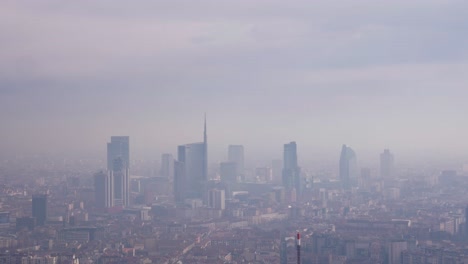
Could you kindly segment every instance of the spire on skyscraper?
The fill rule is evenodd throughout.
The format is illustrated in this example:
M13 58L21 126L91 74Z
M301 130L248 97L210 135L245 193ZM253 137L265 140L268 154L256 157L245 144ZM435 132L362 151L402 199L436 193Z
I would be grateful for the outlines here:
M187 144L182 145L178 147L178 163L177 179L173 179L177 181L178 187L174 190L177 192L184 192L175 198L181 201L188 198L204 199L205 195L208 178L207 167L208 169L207 156L207 134L206 115L205 113L204 122L204 137L202 142Z
M206 119L206 112L204 115L204 142L206 146L207 142L207 127L206 122L207 124Z
M204 118L204 154L204 179L207 180L208 178L208 172L207 165L208 167L207 145L207 126L206 117L206 113L205 111Z

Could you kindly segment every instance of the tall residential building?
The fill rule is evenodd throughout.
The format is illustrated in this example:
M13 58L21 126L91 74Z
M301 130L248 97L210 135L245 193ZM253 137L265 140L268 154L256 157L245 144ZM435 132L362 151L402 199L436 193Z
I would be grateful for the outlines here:
M244 165L244 147L241 145L229 145L228 148L228 162L232 162L237 164L237 176L242 178L242 176L244 173L245 168Z
M295 189L297 195L300 195L302 188L301 184L300 171L300 167L298 166L297 155L297 147L296 142L292 142L284 144L283 161L283 165L282 178L283 186L288 190Z
M112 136L111 138L111 142L107 143L107 168L108 170L112 170L113 165L113 161L118 158L121 158L123 162L125 167L129 167L130 166L129 145L129 137L127 136Z
M113 181L114 177L111 177L111 173L109 172L100 171L94 175L95 202L95 206L98 208L110 208L114 206L114 194L113 189L114 186Z
M213 189L212 188L209 192L209 199L208 203L209 207L220 210L224 210L225 208L225 190Z
M392 153L391 153L389 149L385 149L383 153L381 154L380 155L380 176L383 178L392 178L394 173L394 157Z
M342 147L339 164L339 174L340 180L344 189L349 189L357 185L357 180L358 172L356 155L354 151L349 147L343 145Z
M37 194L32 196L32 217L36 218L36 223L39 227L40 226L44 225L47 219L47 195L45 194Z
M195 143L178 146L178 161L184 164L186 186L188 186L185 191L186 193L184 196L187 198L196 198L203 199L205 195L206 190L205 190L208 179L207 166L208 163L207 158L207 140L206 119L205 117L204 130L204 141L200 143Z
M165 153L167 154L162 154L161 159L161 175L162 177L171 178L174 174L174 160L173 155Z
M129 170L125 163L120 157L114 160L112 169L110 172L110 176L113 182L113 186L114 206L122 206L126 207L130 205L129 200Z
M185 170L185 166L184 162L179 161L175 161L174 164L174 183L173 181L174 187L174 196L175 202L180 203L185 202L183 201L187 198L186 195L188 186L187 185L186 175Z

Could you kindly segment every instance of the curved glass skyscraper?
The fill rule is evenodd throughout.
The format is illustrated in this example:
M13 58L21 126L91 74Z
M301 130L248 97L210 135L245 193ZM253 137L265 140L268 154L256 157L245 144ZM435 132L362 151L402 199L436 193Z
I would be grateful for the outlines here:
M342 184L343 189L351 189L351 187L357 186L357 178L358 172L356 155L353 149L343 144L341 152L339 166L339 177Z

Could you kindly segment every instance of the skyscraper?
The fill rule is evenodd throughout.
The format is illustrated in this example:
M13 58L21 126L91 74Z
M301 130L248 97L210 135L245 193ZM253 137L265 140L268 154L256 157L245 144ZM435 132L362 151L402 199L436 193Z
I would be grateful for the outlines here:
M35 217L37 225L40 226L44 225L47 219L47 195L45 194L37 194L32 196L32 217Z
M343 145L342 147L339 164L339 174L340 180L344 189L349 189L352 187L357 185L357 173L358 175L357 166L357 161L355 152L349 147Z
M200 143L195 143L178 146L178 161L184 163L185 179L187 187L185 191L186 193L184 196L187 198L197 198L201 199L204 197L206 184L208 180L207 165L207 139L206 120L205 116L204 131L204 141Z
M165 153L167 154L162 154L161 159L161 176L163 177L170 178L173 176L174 172L174 160L173 155Z
M277 184L281 184L282 182L282 173L283 161L279 159L275 160L272 160L272 166L271 164L273 176L273 183Z
M383 153L381 154L380 155L380 176L383 178L391 178L395 175L393 175L394 171L394 157L392 153L391 153L389 149L385 149Z
M185 200L187 191L187 183L185 170L185 166L184 162L179 161L175 161L174 164L174 196L175 202L180 203L181 203Z
M237 167L237 163L233 162L223 162L221 163L220 164L220 172L221 182L228 184L236 183L237 181L238 176L237 171L238 173Z
M107 164L110 180L109 178L107 188L112 188L112 193L107 194L108 203L106 203L108 207L117 206L129 206L129 167L130 163L129 154L129 136L111 136L111 142L107 143Z
M114 206L122 206L126 207L129 206L129 171L128 167L126 167L124 162L120 157L114 160L112 169L110 172L110 177L112 178L113 184Z
M100 171L94 175L95 202L96 208L109 208L113 207L114 203L114 194L113 189L114 186L113 181L114 177L111 177L111 172Z
M361 168L361 171L360 178L358 182L359 187L363 189L367 189L370 187L371 181L371 170L368 168Z
M296 142L291 142L287 144L284 144L283 161L284 161L283 165L283 169L282 176L283 186L288 190L295 188L297 196L301 194L301 188L300 167L298 166L297 155L297 149Z
M209 207L220 210L224 210L225 208L225 190L213 189L212 188L209 192L209 199L208 203Z
M245 168L244 165L244 147L241 145L229 145L228 148L228 161L231 162L235 163L237 166L237 177L242 176L244 173Z
M125 167L129 167L130 165L129 152L129 137L127 136L112 136L111 138L111 142L107 143L107 168L108 170L112 170L113 165L113 161L118 158L121 158L123 162Z

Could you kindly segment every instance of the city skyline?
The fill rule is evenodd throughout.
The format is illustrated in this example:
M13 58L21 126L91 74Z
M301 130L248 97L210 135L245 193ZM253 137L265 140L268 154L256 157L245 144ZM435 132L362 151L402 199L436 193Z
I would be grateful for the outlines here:
M232 143L242 144L256 157L282 151L274 144L294 140L300 143L305 156L321 153L334 157L335 148L344 143L355 146L363 158L384 148L392 148L402 159L437 154L448 159L468 160L468 142L462 140L468 129L464 121L468 107L464 102L467 95L465 70L467 66L466 35L463 27L456 26L463 18L467 3L430 1L408 3L402 0L378 3L366 0L358 3L318 2L301 1L291 6L276 0L258 4L248 1L224 4L202 1L198 4L185 1L184 6L156 1L142 1L138 6L124 1L113 2L111 10L100 8L98 3L78 2L70 6L55 5L52 1L46 0L46 4L38 6L22 1L2 1L0 15L3 22L0 29L7 40L0 43L1 70L0 117L6 125L0 130L0 137L9 139L0 142L0 155L49 153L59 156L64 153L74 153L78 156L98 156L105 151L100 143L110 135L130 135L136 158L141 159L173 152L173 145L197 140L192 132L198 129L198 118L204 111L210 115L210 153L223 159L225 146Z
M0 2L0 263L46 263L235 264L244 263L267 264L315 263L326 264L457 264L468 263L468 126L466 120L468 92L468 1L448 0L261 1L165 0L38 1L8 0Z
M390 146L394 150L399 153L399 156L407 163L422 163L434 161L445 162L468 163L468 153L446 150L444 152L437 148L429 146L407 150ZM17 156L40 155L55 157L63 156L69 158L85 158L100 159L107 151L101 147L97 150L88 149L85 151L81 150L77 150L66 152L60 151L56 152L52 151L48 148L44 148L32 152L26 151L12 151L8 153L0 153L0 156L9 157L13 155ZM304 155L302 157L304 161L331 162L336 158L336 151L345 141L336 141L336 144L325 145L317 144L307 144L308 141L301 142ZM141 138L136 138L132 141L132 148L130 151L131 160L159 160L162 154L176 155L178 151L174 151L174 146L164 148L156 146L152 147L142 147L145 143L141 141ZM282 155L281 142L272 142L268 144L261 150L239 142L246 147L248 156L247 163L252 162L265 162L271 159L279 159ZM362 146L357 145L360 155L360 161L374 165L378 165L379 161L379 154L383 149L387 149L389 145ZM213 160L220 162L228 158L225 152L225 148L231 145L227 140L213 145L207 149L212 153ZM185 134L186 138L194 138L191 133ZM294 137L286 137L288 142Z

